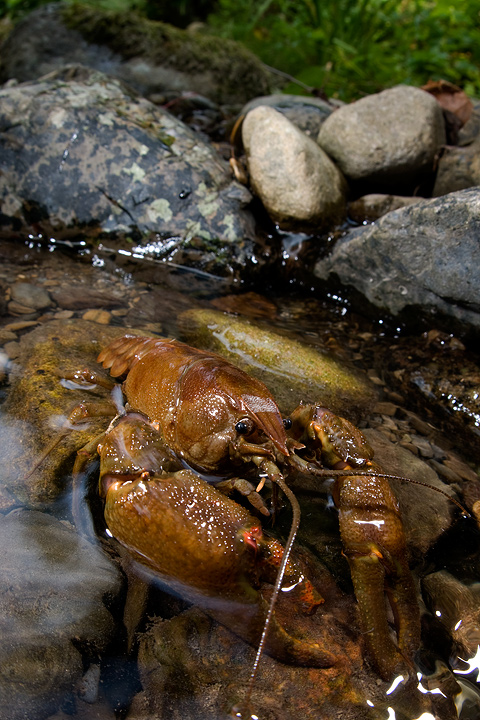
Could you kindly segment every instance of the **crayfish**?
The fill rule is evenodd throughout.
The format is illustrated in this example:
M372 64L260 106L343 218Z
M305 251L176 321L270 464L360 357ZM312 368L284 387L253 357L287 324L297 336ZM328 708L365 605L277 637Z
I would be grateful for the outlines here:
M299 521L298 504L285 479L303 473L335 478L333 497L338 509L341 537L349 564L370 660L382 677L390 680L396 671L413 666L413 656L420 643L420 616L415 586L408 566L406 544L398 504L388 482L388 478L372 460L372 452L358 428L319 406L301 405L285 420L267 387L218 355L173 340L127 335L110 343L97 358L114 378L123 378L123 391L127 404L103 435L78 452L75 470L76 475L97 452L100 457L100 494L105 500L105 520L110 533L123 545L134 560L252 644L259 644L256 666L262 649L283 662L319 667L331 667L338 661L333 651L291 636L274 618L275 598L285 577L296 589L297 597L310 612L323 600L289 555ZM225 495L216 485L248 473L262 479L257 488L244 491L262 513L267 513L258 494L266 478L286 493L293 505L294 521L285 548L264 533L256 516ZM260 580L275 581L275 589L269 606L259 589ZM390 630L384 597L386 593L396 622L396 639Z

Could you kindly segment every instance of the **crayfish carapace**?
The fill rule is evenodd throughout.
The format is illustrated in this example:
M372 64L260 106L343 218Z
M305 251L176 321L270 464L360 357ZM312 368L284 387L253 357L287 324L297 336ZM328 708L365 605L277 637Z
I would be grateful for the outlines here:
M408 566L406 544L398 504L386 476L372 460L372 452L357 427L318 406L300 405L286 421L266 386L219 356L172 340L127 335L114 341L101 352L98 359L114 378L122 378L127 412L114 420L109 429L78 454L77 473L94 453L100 455L100 491L105 500L105 518L110 532L136 560L248 641L257 644L282 662L324 667L337 663L335 652L292 636L276 621L272 607L284 576L296 586L300 601L311 611L322 600L289 555L298 522L298 506L284 479L300 473L335 477L333 496L339 512L341 536L350 568L370 660L383 678L390 680L395 672L413 670L413 656L420 643L420 615L415 586ZM248 468L254 468L256 477L268 478L287 493L294 507L294 525L284 549L263 533L258 519L219 490L212 482L246 474ZM269 606L259 590L259 579L271 580L277 574L274 595ZM391 631L386 608L385 595L393 611L397 637ZM234 610L225 611L222 599L229 602Z

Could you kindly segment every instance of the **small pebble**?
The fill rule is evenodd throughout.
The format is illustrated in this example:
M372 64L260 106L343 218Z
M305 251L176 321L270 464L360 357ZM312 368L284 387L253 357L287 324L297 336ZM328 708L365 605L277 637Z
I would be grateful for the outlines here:
M379 402L374 406L373 411L381 415L389 416L393 417L395 415L398 408L394 403L390 402L382 401L384 402Z
M0 346L2 346L6 343L13 340L16 340L17 336L16 335L13 331L6 330L5 328L1 328L0 331Z
M398 432L398 428L397 424L393 421L391 417L387 415L382 415L383 425L394 432Z
M3 349L9 359L14 359L18 357L20 353L20 344L16 341L11 341L13 342L8 342L4 345Z
M28 307L29 311L46 308L53 304L48 292L43 288L33 284L24 282L19 282L11 286L11 299L21 305Z
M119 317L123 317L128 314L128 309L126 308L120 308L118 309L113 309L111 312L112 316Z
M434 429L432 425L422 420L415 414L407 411L407 414L409 421L415 430L421 434L427 436L431 434Z
M413 443L419 450L421 456L425 458L433 458L433 450L431 444L425 438L418 436L413 436Z
M395 434L383 426L379 426L378 430L386 437L390 440L396 443L397 439L397 438Z
M413 443L409 442L401 441L399 444L399 446L409 451L413 454L418 457L420 453L419 454L419 450Z
M71 310L61 310L55 313L54 313L53 317L56 319L68 319L74 316L74 312Z
M384 386L385 382L378 377L378 376L373 369L369 369L367 374L371 382L376 385L380 386Z
M33 308L22 304L12 299L8 304L8 312L12 315L28 315L30 320L36 317L36 313L32 312Z
M438 475L445 479L449 483L461 483L462 481L460 476L455 472L443 463L438 462L433 459L429 460L429 465L436 471Z
M396 405L404 405L405 401L404 397L400 394L394 391L388 391L390 392L386 393L388 397L391 402L392 403Z
M39 323L34 320L27 320L23 321L20 321L7 324L4 328L4 330L8 330L13 332L25 329L31 327L35 326Z
M454 455L450 455L447 459L444 460L444 465L458 474L462 479L470 481L477 481L479 477L476 472Z
M84 320L88 320L102 325L108 325L111 319L111 315L109 311L94 309L90 309L85 312L82 317Z

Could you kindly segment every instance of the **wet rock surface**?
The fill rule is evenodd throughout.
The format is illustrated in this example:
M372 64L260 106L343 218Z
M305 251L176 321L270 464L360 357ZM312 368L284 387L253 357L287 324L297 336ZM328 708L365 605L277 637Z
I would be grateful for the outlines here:
M329 485L309 476L291 477L303 513L295 548L325 601L311 617L293 610L283 591L277 613L287 629L335 647L340 666L321 670L288 666L263 657L250 709L268 720L296 717L382 720L394 710L397 720L431 714L442 720L457 718L453 700L476 718L480 707L474 668L478 622L480 480L478 474L478 356L453 334L458 327L477 328L476 261L477 197L474 189L435 200L383 197L376 225L348 232L340 242L336 217L300 220L294 233L278 233L248 189L231 179L226 138L240 108L226 108L258 94L257 110L295 126L295 142L275 130L281 154L299 147L343 114L322 102L265 97L264 73L229 45L230 58L220 55L221 79L211 58L202 71L197 43L166 29L152 56L141 53L153 27L129 22L121 29L102 12L73 5L67 24L68 9L42 8L13 34L1 61L20 80L56 67L50 78L2 88L2 212L0 326L0 533L5 552L0 567L5 624L0 680L0 702L6 718L110 718L120 714L131 719L222 717L244 698L255 650L199 610L156 591L147 608L149 619L136 635L139 649L127 657L122 644L123 599L117 567L62 520L71 517L68 487L76 450L104 430L112 415L97 419L83 432L72 430L31 476L27 474L79 400L97 402L109 397L108 390L64 387L61 376L86 367L96 370L98 349L127 330L189 340L228 354L234 362L254 364L287 414L301 400L319 401L360 423L383 469L433 485L460 501L476 517L463 519L459 508L433 489L392 480L403 515L410 559L423 610L423 643L418 660L425 686L443 689L446 698L417 691L417 680L392 692L371 667ZM432 148L442 142L444 128L426 93L428 113L399 111L393 121L381 98L366 141L359 124L357 163L371 162L366 180L349 180L349 198L362 197L357 223L370 219L369 186L381 177L381 192L429 193L433 185ZM340 249L350 243L360 291L394 313L426 313L429 333L410 337L382 311L381 325L361 317L344 291L351 281ZM334 284L295 283L297 271L320 254ZM443 157L475 151L479 127L476 112L458 133L458 146ZM276 294L263 276L254 294L246 283L253 267L275 269ZM290 529L290 506L281 499L273 530L283 541ZM290 166L281 165L269 182L275 194L298 162L295 152ZM102 511L92 466L90 499L100 531ZM135 613L127 602L124 624L134 636L144 599ZM156 103L166 103L171 113L127 90L113 75L122 77ZM90 63L107 75L83 68L57 69L65 59ZM175 67L171 43L182 43L183 68ZM421 90L396 88L394 94L420 98ZM221 276L241 281L234 295ZM417 171L428 181L419 189L411 185ZM472 162L458 173L473 182ZM391 140L386 148L379 142L387 125ZM254 222L259 221L268 236L260 241ZM444 610L443 625L435 614L440 601ZM312 194L313 183L306 178L303 194ZM203 95L184 95L193 84ZM419 203L391 212L397 203ZM271 492L267 486L261 493L268 504ZM400 141L417 135L403 150ZM385 168L375 165L385 151ZM294 243L311 249L296 253Z
M82 402L93 402L108 399L108 393L98 392L98 388L73 391L62 385L62 377L69 377L77 370L88 366L97 370L96 356L106 340L122 334L118 329L102 327L96 324L80 320L75 321L58 319L38 327L22 337L16 348L15 359L9 378L9 397L3 406L2 424L0 430L2 441L3 486L21 502L40 506L58 497L64 490L58 475L58 470L73 457L74 452L84 445L108 424L108 417L94 419L86 430L84 426L68 434L36 470L36 460L40 459L44 451L59 434L73 407ZM24 476L33 471L27 483Z
M261 326L234 316L210 310L191 310L178 317L182 337L189 343L218 353L265 383L276 399L281 411L288 415L299 403L299 399L305 402L318 402L356 421L375 403L376 392L369 380L328 353L320 352L293 339L288 339Z
M104 650L115 632L115 623L103 600L117 596L121 587L121 577L117 568L99 548L80 538L72 526L45 514L20 510L0 518L0 534L2 550L0 562L0 620L2 636L0 683L0 718L7 720L47 717L72 693L81 678L83 670L82 651L93 657Z
M144 95L153 97L183 90L202 94L224 103L243 103L252 97L269 92L271 76L254 55L235 42L179 29L164 23L149 21L133 13L107 11L80 3L64 4L56 3L37 9L18 24L5 44L2 55L1 82L14 78L21 82L30 81L70 63L84 65L119 78Z
M448 195L438 199L427 200L387 214L373 225L352 230L336 244L329 256L319 261L314 270L318 278L326 279L333 274L342 284L354 286L373 304L397 315L402 311L421 309L443 314L459 325L480 329L480 296L478 290L480 286L476 271L479 266L479 249L477 240L480 217L480 197L477 189L473 188Z
M215 274L230 276L242 266L242 273L255 255L254 219L246 207L252 199L247 189L232 180L227 162L171 114L130 93L117 81L89 69L73 68L53 77L29 84L4 88L0 93L2 126L8 128L1 135L2 151L0 193L2 200L2 232L11 236L81 237L85 231L91 239L100 234L133 239L139 255L151 252L155 257L189 263L187 255L196 266Z

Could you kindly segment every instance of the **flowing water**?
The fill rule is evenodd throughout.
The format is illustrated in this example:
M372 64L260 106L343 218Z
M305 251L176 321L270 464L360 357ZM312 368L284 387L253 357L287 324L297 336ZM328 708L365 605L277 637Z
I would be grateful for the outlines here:
M96 333L124 327L176 338L183 334L178 319L185 311L196 308L231 312L288 338L303 341L369 376L378 398L360 424L414 456L425 460L470 508L480 497L480 485L476 471L480 459L478 397L480 390L479 359L463 339L444 333L433 324L412 335L390 317L367 318L357 311L352 299L331 293L321 298L308 281L292 273L294 241L286 251L280 273L270 287L238 287L233 295L224 280L157 262L154 257L108 247L64 246L32 238L27 244L2 243L0 277L8 299L1 322L3 377L1 396L9 412L0 411L4 481L0 494L4 522L14 520L22 505L67 522L71 521L69 481L74 457L74 446L67 448L60 464L65 489L48 500L20 490L10 458L21 456L31 429L21 410L12 422L11 384L22 370L19 340L34 330L56 328L68 320L74 333L75 322L91 321ZM423 582L425 651L418 659L418 695L447 696L450 701L434 710L440 720L457 716L464 720L480 718L480 694L477 682L480 668L480 592L480 539L474 518L462 520L455 509L454 520L414 568L423 579L445 571L439 590ZM84 675L80 691L77 680L49 708L42 689L38 707L22 711L22 687L28 685L27 678L17 676L17 695L6 697L0 689L0 717L99 718L191 717L199 690L190 685L192 698L172 691L169 684L187 672L208 675L208 647L201 665L172 671L162 686L166 700L149 715L141 704L141 685L134 654L125 653L125 638L118 629L115 641L102 641L96 649L92 633L75 630L84 665L72 672L72 677ZM427 709L407 708L394 687L382 682L370 671L353 689L345 684L329 696L329 704L311 708L314 691L306 685L304 703L310 703L308 713L297 698L299 716L325 718L339 712L344 718L429 719L436 717ZM326 529L327 567L341 589L332 589L329 598L339 592L352 603L352 591L342 558L336 516L325 488L318 492ZM247 647L231 649L221 630L208 627L206 634L218 652L225 650L228 663L245 664L242 669L231 664L222 673L230 698L237 671L247 678L254 651ZM54 302L43 308L11 304L14 283L34 284L48 291ZM307 554L318 549L311 534L309 507L316 504L311 486L303 490L303 523L299 535ZM146 609L165 618L173 618L188 605L159 591ZM50 558L45 570L51 579L44 589L47 594L73 570L66 558ZM281 709L266 700L267 695L261 681L251 717L281 718ZM28 534L23 527L7 540L13 549L8 561L13 564L26 551ZM118 596L108 601L110 614L120 628L124 592L118 589L121 578L111 576ZM89 573L106 575L100 554L77 583L86 584ZM74 621L61 619L52 605L47 635L56 635L56 625ZM217 696L221 680L212 676L203 683L204 693ZM88 545L74 545L67 555L77 559L89 552ZM266 659L266 677L277 683L293 682L291 678L278 678ZM289 510L282 510L276 532L288 529ZM343 604L337 613L344 625L354 609ZM41 569L42 554L39 550L28 573ZM22 623L20 633L36 633L35 622ZM80 361L74 353L62 360L62 368ZM2 570L5 599L9 565L4 563ZM102 605L102 589L87 602ZM29 412L35 425L36 399L32 397ZM203 621L195 615L190 621L198 633ZM25 594L38 592L39 584L25 587ZM32 655L30 661L39 668L45 661ZM202 717L218 717L218 710L204 711ZM22 468L35 461L22 456ZM78 390L73 389L71 405L75 405ZM48 523L41 532L53 532ZM76 655L70 665L81 662ZM8 652L1 663L9 663ZM199 649L206 639L197 640Z

